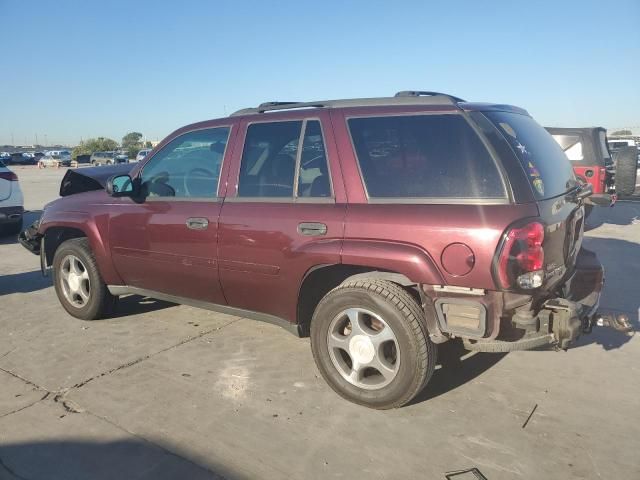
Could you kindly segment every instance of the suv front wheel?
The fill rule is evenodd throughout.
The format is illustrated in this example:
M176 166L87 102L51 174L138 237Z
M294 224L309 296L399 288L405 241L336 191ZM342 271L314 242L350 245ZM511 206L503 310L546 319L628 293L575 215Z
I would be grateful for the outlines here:
M422 309L409 293L396 284L388 281L363 279L344 282L327 294L321 301L315 311L311 324L311 345L315 361L323 377L336 392L347 400L372 408L381 409L397 408L411 401L424 387L432 375L436 362L436 347L429 339L423 319Z
M117 297L111 295L101 277L87 238L75 238L63 242L55 252L53 263L53 277L55 290L59 300L65 310L74 317L85 320L92 320L100 318L111 312L114 306Z

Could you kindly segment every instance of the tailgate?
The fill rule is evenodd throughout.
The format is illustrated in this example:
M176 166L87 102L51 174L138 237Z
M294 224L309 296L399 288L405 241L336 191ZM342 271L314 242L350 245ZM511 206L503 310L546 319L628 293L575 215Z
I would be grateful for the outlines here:
M543 244L545 263L544 262L545 278L544 289L552 289L562 281L567 271L572 272L575 266L577 255L581 248L584 226L584 208L575 200L569 200L563 196L544 200L538 201L539 215L545 225L545 238Z

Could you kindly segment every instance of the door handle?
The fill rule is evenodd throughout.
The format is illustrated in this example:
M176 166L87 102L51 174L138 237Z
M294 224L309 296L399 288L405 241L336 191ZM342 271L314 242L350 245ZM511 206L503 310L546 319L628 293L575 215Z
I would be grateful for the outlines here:
M192 218L188 218L186 221L186 225L189 229L198 230L203 230L207 229L209 222L207 218L193 217Z
M303 222L298 225L298 232L303 235L308 236L321 236L327 234L327 225L323 223Z

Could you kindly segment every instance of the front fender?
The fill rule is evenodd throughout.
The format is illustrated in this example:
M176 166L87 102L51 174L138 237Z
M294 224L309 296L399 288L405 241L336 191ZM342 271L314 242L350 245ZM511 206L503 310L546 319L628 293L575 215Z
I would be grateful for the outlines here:
M89 242L101 275L106 284L123 284L122 280L113 266L108 246L105 241L108 226L106 217L95 217L86 212L78 211L45 210L37 232L45 237L45 246L50 242L54 242L54 247L47 256L47 264L51 264L56 249L60 240L64 241L64 231L74 230L82 232Z

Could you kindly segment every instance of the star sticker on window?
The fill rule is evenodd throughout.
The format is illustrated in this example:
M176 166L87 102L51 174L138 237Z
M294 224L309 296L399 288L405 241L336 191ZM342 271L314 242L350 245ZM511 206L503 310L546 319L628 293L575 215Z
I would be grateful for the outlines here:
M517 148L520 150L522 154L527 154L529 153L526 148L525 146L518 142Z

